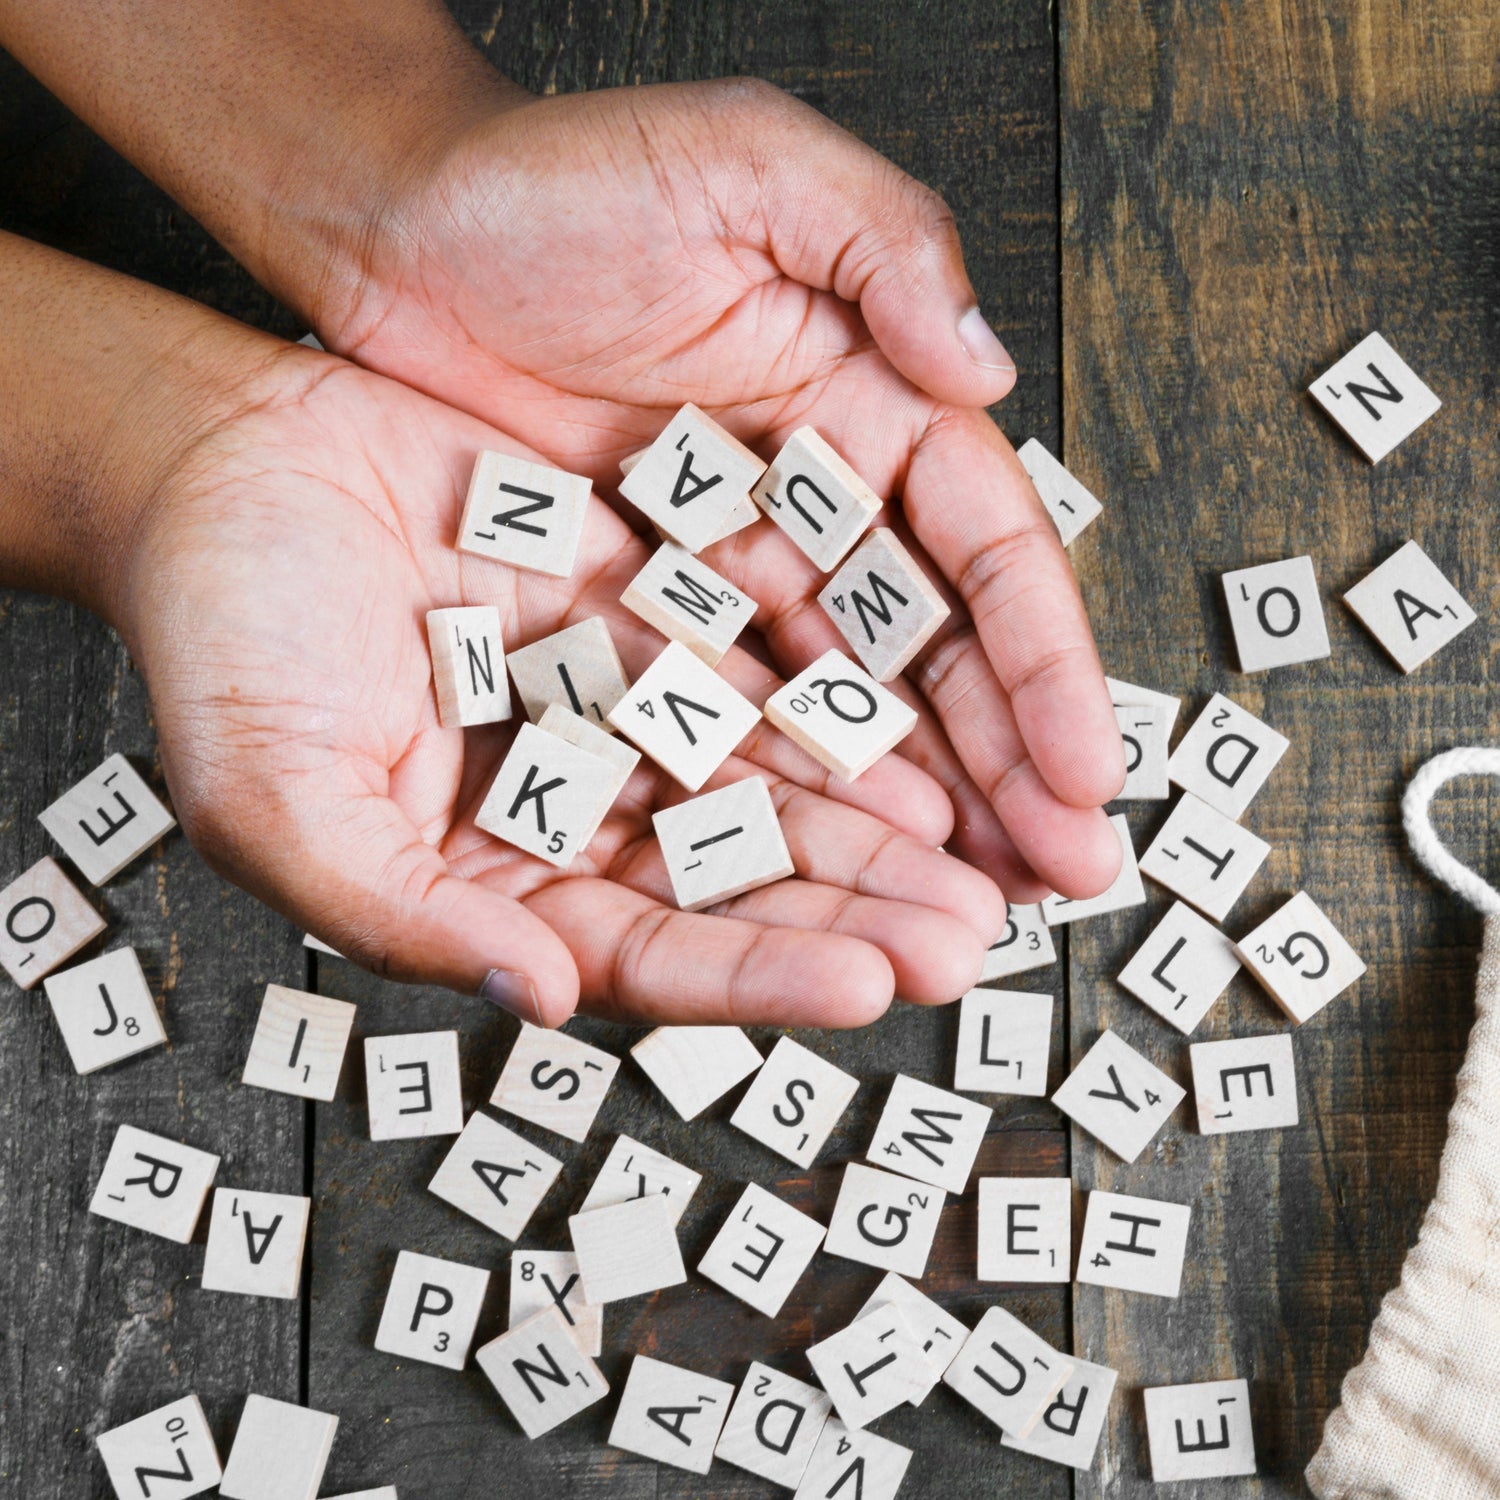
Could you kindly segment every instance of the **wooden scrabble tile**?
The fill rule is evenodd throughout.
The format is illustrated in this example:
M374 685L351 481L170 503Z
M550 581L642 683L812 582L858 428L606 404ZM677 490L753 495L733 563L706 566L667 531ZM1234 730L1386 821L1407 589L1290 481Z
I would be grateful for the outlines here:
M623 1134L616 1140L579 1208L580 1214L652 1194L661 1196L667 1204L674 1228L702 1180L701 1174Z
M581 1350L597 1359L602 1347L603 1308L585 1305L576 1256L570 1251L516 1250L510 1260L509 1325L514 1330L544 1308L554 1307Z
M1411 673L1475 622L1475 612L1416 542L1410 540L1343 595L1346 603L1404 673Z
M810 1166L856 1094L860 1081L788 1036L781 1036L776 1043L732 1115L729 1123L800 1167Z
M315 952L344 960L345 956L335 949L310 933L305 933L302 946Z
M123 1124L119 1126L89 1206L89 1212L183 1244L190 1242L219 1165L220 1156Z
M658 1027L631 1048L631 1056L682 1119L689 1121L761 1066L762 1056L741 1028L733 1026L673 1026Z
M14 982L26 991L105 930L106 922L76 888L53 859L46 856L0 892L0 961Z
M1167 711L1160 705L1114 708L1126 756L1127 778L1115 801L1159 801L1168 798L1169 727Z
M1397 354L1379 332L1372 332L1310 385L1309 392L1373 464L1383 458L1438 410L1442 403Z
M1194 1044L1189 1048L1200 1133L1207 1135L1281 1128L1297 1125L1299 1117L1292 1038L1286 1033Z
M766 782L759 776L752 776L652 814L677 906L686 911L696 911L792 875L795 871Z
M802 1480L832 1407L826 1393L757 1361L752 1361L736 1395L715 1449L715 1457L788 1489L795 1489Z
M987 950L980 978L985 981L1008 977L1053 963L1056 959L1055 947L1040 904L1019 905L1012 902L1008 907L1006 928L999 939Z
M176 826L173 816L121 754L115 754L40 813L38 819L91 884L102 885Z
M610 1388L594 1362L573 1338L571 1328L554 1306L545 1307L475 1351L475 1359L526 1436L533 1441L603 1398Z
M920 1280L923 1274L946 1196L944 1191L892 1173L851 1162L846 1166L823 1249L829 1254Z
M369 1037L365 1042L370 1140L381 1141L459 1134L464 1128L457 1031L434 1031Z
M761 719L760 711L679 642L670 642L609 714L609 722L690 792L696 792Z
M689 552L668 541L657 550L620 596L623 605L670 639L680 642L710 667L716 666L757 611L757 603Z
M299 1295L311 1201L309 1197L220 1187L215 1191L200 1285L206 1290L291 1300Z
M465 606L428 611L426 622L440 724L447 729L509 720L512 710L498 608L491 606Z
M490 1279L490 1271L402 1249L398 1255L373 1345L378 1351L461 1371L465 1366Z
M608 1438L609 1445L698 1474L707 1474L735 1392L731 1384L641 1355L635 1355Z
M134 950L125 947L45 978L46 995L76 1071L83 1075L165 1043L167 1039L153 996Z
M1158 706L1166 710L1168 735L1173 730L1182 704L1180 698L1111 677L1106 676L1105 681L1113 704L1117 707L1143 707Z
M771 696L764 706L765 717L822 765L846 781L854 780L909 734L917 724L916 711L837 651L829 651Z
M462 551L493 559L517 567L566 578L572 573L591 493L590 479L509 455L485 451L476 460L460 523L457 546Z
M1216 692L1180 742L1167 765L1168 774L1172 782L1230 819L1238 820L1290 745L1286 738L1222 694Z
M613 767L615 773L610 800L611 806L642 759L639 752L609 731L578 715L563 705L553 703L542 713L538 728L604 760Z
M1172 1298L1178 1297L1192 1209L1186 1205L1096 1190L1090 1191L1076 1273L1077 1282Z
M585 1139L619 1068L620 1058L564 1033L523 1023L489 1101L492 1106L579 1143Z
M507 667L529 719L538 723L549 705L559 704L593 724L608 729L607 716L628 689L629 682L605 620L594 616L507 654Z
M958 1040L953 1087L971 1092L1044 1097L1047 1086L1047 1070L1052 1031L1053 997L1044 994L977 988L961 997Z
M967 1326L910 1283L894 1273L887 1273L855 1315L855 1321L888 1305L897 1308L922 1350L926 1367L925 1377L921 1385L908 1399L913 1406L921 1405L942 1377L970 1334Z
M1002 1445L1077 1469L1089 1469L1092 1465L1117 1377L1117 1371L1074 1357L1073 1370L1063 1387L1044 1409L1039 1421L1026 1437L1002 1434Z
M1140 871L1211 918L1222 922L1270 853L1269 844L1188 792L1183 792L1140 862Z
M1058 460L1037 439L1031 438L1017 450L1017 455L1026 469L1049 515L1058 529L1063 545L1067 546L1102 513L1102 507L1096 497Z
M1223 932L1180 901L1174 903L1118 976L1120 985L1186 1036L1191 1034L1242 966L1232 943Z
M882 501L855 471L811 426L795 430L752 490L752 498L822 572L832 572L877 516Z
M922 1397L928 1388L927 1362L920 1344L898 1306L888 1303L850 1323L847 1327L806 1349L806 1358L844 1424L857 1430L900 1405Z
M620 783L617 765L533 724L522 724L475 819L477 827L563 870L589 843L612 805Z
M900 1073L895 1077L865 1159L956 1194L963 1193L993 1112L990 1107Z
M95 1442L118 1500L152 1500L157 1495L179 1500L205 1493L216 1485L222 1474L217 1448L197 1395L189 1395L159 1408L139 1418L100 1434Z
M901 674L952 611L896 534L888 528L874 528L831 577L818 596L820 604L866 670L877 681L885 684Z
M430 1192L474 1218L499 1235L513 1241L519 1238L537 1207L560 1174L563 1163L494 1119L475 1111L429 1183Z
M642 512L660 531L689 552L697 553L725 534L724 526L741 513L740 504L767 467L752 451L691 402L679 410L655 441L633 462L619 484L619 492Z
M978 1181L978 1249L976 1279L983 1282L1064 1284L1071 1279L1072 1233L1072 1184L1069 1178L1031 1177L983 1177Z
M1021 1436L1031 1433L1043 1414L1073 1372L1074 1364L1001 1306L989 1307L946 1371L943 1381L1006 1434Z
M1318 587L1311 557L1302 556L1223 574L1223 583L1242 673L1248 673L1325 658L1331 654Z
M896 1499L913 1451L869 1431L851 1429L832 1415L824 1424L819 1440L793 1500L891 1500Z
M1112 1031L1107 1028L1052 1098L1054 1104L1124 1161L1133 1162L1151 1141L1184 1097L1186 1091Z
M775 1318L823 1241L826 1234L823 1225L754 1183L749 1183L698 1265L698 1272L766 1316Z
M1096 897L1073 900L1054 893L1044 898L1041 908L1045 921L1051 927L1143 904L1146 900L1126 817L1122 814L1114 814L1109 820L1120 842L1122 851L1122 866L1115 880L1108 889Z
M1293 1021L1300 1024L1308 1020L1364 974L1367 967L1306 891L1299 892L1235 945L1239 957L1280 1008Z
M676 1236L676 1218L661 1194L649 1194L617 1204L572 1215L567 1222L577 1260L585 1305L598 1306L682 1283L687 1278Z
M1240 1379L1146 1388L1143 1397L1154 1482L1255 1475L1256 1471L1248 1382Z
M241 1081L248 1085L329 1102L335 1094L356 1010L356 1005L271 984L267 986Z
M338 1426L339 1417L251 1393L246 1401L220 1485L221 1500L316 1500Z

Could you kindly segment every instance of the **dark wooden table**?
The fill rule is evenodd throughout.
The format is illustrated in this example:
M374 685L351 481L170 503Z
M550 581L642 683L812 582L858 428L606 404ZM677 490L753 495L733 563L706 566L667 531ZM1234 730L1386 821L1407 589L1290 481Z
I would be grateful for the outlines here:
M1053 1341L1121 1372L1095 1470L1080 1476L1004 1450L982 1420L946 1392L879 1425L917 1450L907 1495L1133 1496L1150 1490L1140 1387L1239 1374L1251 1382L1261 1478L1173 1492L1302 1495L1302 1470L1430 1197L1471 1009L1477 922L1427 885L1401 847L1397 804L1404 778L1433 750L1495 737L1496 496L1497 13L1453 0L1330 8L1309 0L1193 7L1080 0L893 5L802 0L464 4L461 19L499 65L540 90L751 72L792 90L940 189L958 216L981 298L1025 372L999 419L1015 441L1038 435L1105 499L1105 518L1072 548L1109 670L1186 697L1186 717L1221 688L1286 732L1293 746L1246 819L1275 849L1230 925L1241 932L1299 887L1315 893L1370 964L1364 981L1296 1034L1303 1125L1279 1134L1202 1139L1183 1108L1142 1162L1124 1168L1042 1101L1000 1100L979 1170L1053 1175L1196 1204L1190 1259L1178 1302L1086 1288L1001 1291L973 1284L973 1196L948 1208L926 1286L969 1323L996 1297ZM117 937L137 945L166 1008L171 1048L80 1080L40 999L12 994L0 1009L0 1494L34 1500L107 1495L94 1435L190 1389L226 1438L250 1389L342 1414L326 1491L396 1482L404 1500L510 1495L763 1496L770 1487L720 1464L706 1481L607 1450L608 1401L536 1445L524 1442L479 1375L397 1363L370 1347L394 1254L410 1247L496 1268L480 1339L503 1328L506 1247L422 1189L447 1142L369 1143L356 1062L326 1108L239 1085L260 991L272 979L359 1001L358 1033L458 1026L471 1105L486 1097L514 1024L452 994L407 992L306 952L284 922L209 875L179 835L100 893ZM198 227L0 58L0 225L178 289L277 332L301 332ZM146 695L118 642L92 619L50 599L0 596L0 803L7 879L49 850L34 813L111 751L153 759ZM566 1245L565 1215L621 1128L706 1172L681 1234L692 1263L747 1179L826 1211L841 1163L860 1156L888 1079L898 1068L947 1083L957 1016L899 1008L872 1030L810 1039L867 1083L814 1171L791 1178L714 1108L703 1125L682 1126L629 1065L527 1242ZM196 1288L201 1253L88 1217L90 1190L120 1120L223 1152L220 1182L315 1196L310 1272L300 1305L215 1296ZM879 1275L824 1257L774 1325L702 1281L608 1312L604 1371L613 1384L640 1350L734 1380L756 1356L806 1375L801 1348L846 1320ZM1186 1046L1112 980L1166 901L1153 889L1149 907L1089 922L1060 944L1060 965L1017 981L1060 998L1052 1084L1107 1023L1186 1082ZM1406 537L1415 535L1479 610L1481 623L1410 680L1402 680L1336 597ZM1309 379L1373 327L1381 329L1447 403L1439 416L1376 469L1330 428L1303 394ZM1311 551L1327 601L1333 658L1248 679L1237 675L1217 580L1222 570ZM1442 828L1478 861L1495 808L1483 787L1463 787L1444 804ZM1278 1014L1240 979L1199 1037L1278 1030ZM621 1052L636 1035L589 1023L579 1033ZM1161 812L1131 807L1139 847Z

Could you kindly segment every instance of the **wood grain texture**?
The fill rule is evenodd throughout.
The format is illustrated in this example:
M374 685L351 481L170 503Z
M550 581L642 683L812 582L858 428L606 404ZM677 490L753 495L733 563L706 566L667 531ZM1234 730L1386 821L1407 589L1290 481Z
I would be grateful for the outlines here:
M1175 7L1068 0L1061 6L1065 461L1105 500L1105 519L1073 549L1109 672L1188 697L1188 718L1219 688L1291 738L1291 748L1243 819L1275 847L1227 925L1238 936L1301 887L1322 903L1371 967L1366 978L1294 1035L1304 1124L1280 1134L1200 1138L1185 1106L1148 1158L1127 1169L1082 1139L1074 1143L1078 1183L1194 1203L1184 1292L1176 1303L1077 1287L1075 1351L1120 1369L1121 1384L1095 1470L1078 1481L1079 1496L1151 1494L1140 1387L1237 1375L1250 1380L1261 1478L1236 1484L1237 1495L1295 1496L1344 1372L1358 1358L1381 1295L1394 1284L1433 1185L1456 1073L1470 1022L1478 924L1416 873L1400 838L1398 800L1405 779L1426 756L1456 742L1493 740L1500 721L1491 693L1500 587L1494 568L1496 199L1472 165L1493 152L1497 16L1443 0L1418 5ZM1474 603L1482 623L1405 681L1338 601L1343 589L1413 535ZM1332 659L1248 678L1236 673L1218 575L1308 550L1314 556L1333 642ZM1373 469L1303 394L1312 378L1374 327L1439 391L1445 409ZM1080 927L1073 937L1072 1048L1079 1054L1107 1023L1186 1084L1186 1043L1113 984L1120 965L1167 904L1155 890L1149 908ZM1280 1031L1283 1020L1244 975L1198 1030L1199 1040ZM1484 789L1459 788L1440 819L1472 858L1496 807ZM1155 831L1161 811L1131 809L1138 841Z

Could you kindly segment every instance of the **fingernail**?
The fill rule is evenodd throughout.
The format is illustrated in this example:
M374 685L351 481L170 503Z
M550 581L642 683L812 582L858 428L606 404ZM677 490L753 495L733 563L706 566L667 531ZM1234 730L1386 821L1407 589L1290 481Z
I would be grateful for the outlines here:
M496 968L489 971L479 990L480 997L528 1023L535 1025L542 1025L535 986L527 975L519 971Z
M1005 347L984 318L979 308L975 305L960 318L957 327L959 340L974 363L984 369L1014 373L1016 367Z

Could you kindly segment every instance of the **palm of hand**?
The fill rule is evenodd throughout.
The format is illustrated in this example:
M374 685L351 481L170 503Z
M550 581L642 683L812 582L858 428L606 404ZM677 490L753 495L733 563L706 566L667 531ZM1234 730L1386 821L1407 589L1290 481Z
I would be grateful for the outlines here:
M423 623L428 609L460 603L496 603L506 642L525 643L594 612L608 614L627 661L638 670L659 645L616 602L646 550L602 504L591 511L573 580L516 572L454 550L457 512L475 452L499 435L404 388L324 358L288 350L265 398L206 443L145 528L136 585L153 596L130 633L156 702L163 752L180 817L219 866L347 951L397 975L419 975L468 989L519 944L541 976L542 1020L561 1020L578 985L593 1008L646 1016L723 1018L722 1005L759 1017L841 1024L878 1014L898 981L908 999L948 999L968 982L1001 911L994 888L933 848L947 833L945 801L924 776L895 762L833 801L803 787L822 783L811 763L767 728L726 765L720 781L756 772L769 780L800 872L806 876L730 902L735 921L675 913L649 814L677 795L664 775L642 766L586 855L565 874L485 835L472 822L513 726L447 732L437 723ZM739 653L726 665L747 691L764 690L770 674ZM858 808L873 801L900 806L915 843Z

